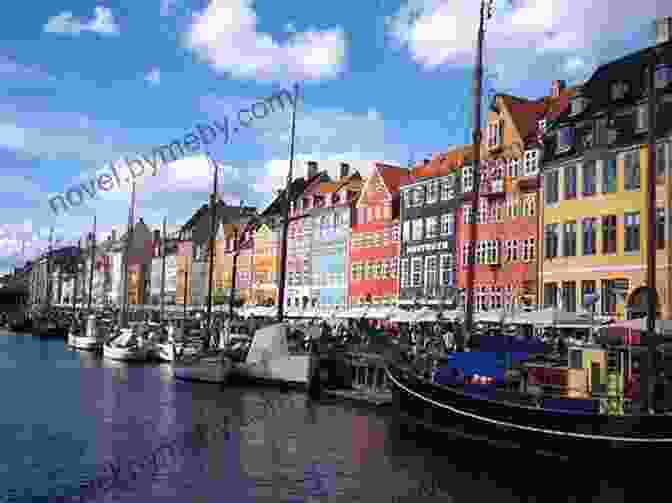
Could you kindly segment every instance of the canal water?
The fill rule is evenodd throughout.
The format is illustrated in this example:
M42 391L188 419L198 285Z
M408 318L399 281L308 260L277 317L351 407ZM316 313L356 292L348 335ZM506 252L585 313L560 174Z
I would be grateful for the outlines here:
M0 331L0 502L102 501L137 502L165 501L186 502L305 502L309 501L378 502L424 501L467 502L625 501L639 496L641 479L630 482L635 470L622 460L620 473L587 460L585 466L543 458L531 458L511 449L500 450L467 442L423 435L394 419L391 408L374 408L330 400L311 401L303 392L285 392L271 388L233 387L174 381L169 364L127 364L108 361L91 354L66 349L63 339L46 339Z

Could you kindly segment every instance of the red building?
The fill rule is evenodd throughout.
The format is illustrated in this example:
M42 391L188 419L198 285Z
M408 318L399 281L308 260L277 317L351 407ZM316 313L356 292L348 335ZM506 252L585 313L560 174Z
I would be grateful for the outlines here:
M400 207L399 186L410 181L411 175L408 169L375 162L371 167L370 175L366 181L355 207L355 215L350 243L350 270L349 293L351 305L374 303L375 304L391 304L397 301L399 293L398 266L399 256L399 217Z

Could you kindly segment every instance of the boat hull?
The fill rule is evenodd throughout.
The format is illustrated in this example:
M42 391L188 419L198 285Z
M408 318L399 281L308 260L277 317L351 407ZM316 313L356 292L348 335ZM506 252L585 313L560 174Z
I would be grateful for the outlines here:
M174 377L179 379L215 383L227 383L229 379L232 369L232 363L230 359L219 355L214 356L198 358L193 361L187 362L178 362L174 363L173 368Z
M93 337L82 336L78 336L73 334L68 334L68 340L67 342L68 346L78 349L87 350L98 350L102 349L104 341L99 338Z
M149 351L149 357L156 360L163 362L171 362L175 361L175 346L172 344L160 343L156 343L152 345Z
M319 361L316 355L291 355L273 359L255 364L243 363L236 365L235 373L237 378L251 382L262 383L277 385L287 385L292 387L309 389L310 385Z
M502 447L525 448L540 454L567 457L575 457L588 454L628 450L628 454L650 454L652 448L672 449L672 422L668 416L661 415L639 416L631 415L617 416L549 410L492 400L464 393L457 388L433 384L400 367L387 366L387 375L392 386L394 406L401 415L432 430L436 430L460 437L484 441Z
M148 358L148 348L122 348L110 346L109 344L103 344L103 357L110 359L124 361L146 361Z

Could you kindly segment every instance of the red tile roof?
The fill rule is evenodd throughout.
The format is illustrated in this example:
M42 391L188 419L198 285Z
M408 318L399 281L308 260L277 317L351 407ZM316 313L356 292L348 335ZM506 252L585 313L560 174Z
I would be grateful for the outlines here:
M400 186L407 184L411 178L411 173L409 169L395 166L391 166L378 163L375 165L378 167L384 182L388 190L393 194L399 192Z
M416 179L420 177L433 177L444 176L463 166L467 162L473 160L473 149L471 145L466 145L454 149L447 152L435 155L428 164L419 165L413 168L413 177Z

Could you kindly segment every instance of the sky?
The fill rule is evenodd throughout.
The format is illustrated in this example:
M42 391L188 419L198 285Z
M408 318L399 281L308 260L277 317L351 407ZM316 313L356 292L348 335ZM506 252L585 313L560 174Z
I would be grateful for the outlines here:
M476 0L383 0L324 2L301 0L282 2L242 0L54 0L47 2L9 2L0 21L4 41L0 53L0 273L46 250L52 226L55 244L71 244L92 228L94 214L100 238L127 221L130 183L85 197L81 205L54 214L49 199L139 156L151 158L155 148L183 138L199 125L236 124L239 112L283 89L298 87L294 176L304 176L306 160L316 160L334 176L343 160L366 175L371 161L405 165L468 142L472 125L470 93L479 5ZM495 0L495 14L486 24L484 96L499 92L535 99L548 94L553 80L562 78L570 85L584 81L599 65L653 44L652 20L657 17L672 15L672 4L666 0L591 0ZM220 171L220 192L226 201L265 208L286 178L289 166L291 106L255 118L251 126L215 138L206 148ZM152 226L159 226L165 216L170 225L181 225L207 200L214 169L201 150L138 177L136 215Z

